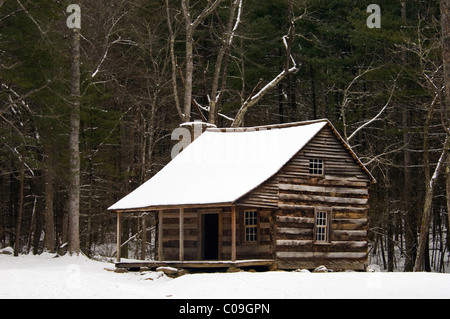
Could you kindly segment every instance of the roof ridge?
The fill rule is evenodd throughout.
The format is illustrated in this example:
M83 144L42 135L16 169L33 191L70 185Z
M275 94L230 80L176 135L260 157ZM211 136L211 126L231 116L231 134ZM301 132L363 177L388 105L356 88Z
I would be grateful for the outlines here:
M329 119L324 118L324 119L311 120L295 122L284 123L276 124L271 124L258 126L248 127L226 128L207 128L206 131L211 132L241 132L252 131L277 129L282 128L286 128L300 126L312 124L323 122L327 122L330 123Z

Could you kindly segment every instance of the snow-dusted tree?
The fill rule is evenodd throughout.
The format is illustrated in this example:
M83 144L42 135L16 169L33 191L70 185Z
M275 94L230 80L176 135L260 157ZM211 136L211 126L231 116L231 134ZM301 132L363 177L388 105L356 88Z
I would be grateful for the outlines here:
M80 251L80 166L79 136L80 132L80 29L76 27L69 29L71 40L71 74L70 91L71 97L70 104L70 124L69 145L70 165L69 176L70 186L69 184L68 215L69 220L68 227L68 253L78 255Z
M433 100L426 106L427 113L424 126L423 145L424 156L423 161L425 180L425 193L417 254L414 266L414 271L422 271L424 263L426 247L429 240L429 231L432 208L434 189L437 179L443 167L447 156L449 145L449 132L447 112L443 96L446 82L443 67L443 61L438 57L440 52L441 44L437 39L425 40L424 31L421 26L421 20L417 29L417 41L410 47L410 51L417 55L420 63L420 69L422 81L421 85L427 91ZM441 144L442 150L432 173L431 170L432 162L430 158L430 138L433 125L444 129L437 134L443 136ZM441 106L441 123L436 126L435 115L435 111ZM448 13L448 0L447 7L441 2L441 9L444 17L441 16L441 21L445 23L446 19L445 9ZM442 31L444 35L448 27L441 25ZM443 52L444 60L447 53ZM444 41L445 43L445 36L443 36Z
M206 6L199 15L194 18L191 16L193 15L191 6L189 0L181 0L181 6L185 24L186 32L185 45L186 43L186 59L185 63L186 65L184 79L184 101L183 116L185 122L189 122L190 118L192 99L193 76L194 72L194 33L197 27L210 15L211 15L223 0L217 0L213 1L209 0Z
M441 14L442 42L443 61L444 73L444 100L443 102L445 106L443 114L444 114L443 118L446 119L444 123L447 130L447 134L450 134L450 88L450 0L441 0L440 7ZM446 184L447 206L447 214L450 214L450 155L447 153L446 166ZM448 222L448 229L450 229L450 218L447 218Z

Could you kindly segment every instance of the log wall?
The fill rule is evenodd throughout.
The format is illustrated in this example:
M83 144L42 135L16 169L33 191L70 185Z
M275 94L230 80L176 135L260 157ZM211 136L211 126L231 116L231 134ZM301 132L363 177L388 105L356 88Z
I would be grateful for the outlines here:
M322 265L332 269L363 269L367 266L368 256L368 208L370 177L341 142L330 127L326 126L274 176L235 203L237 207L236 226L236 259L276 259L279 267L288 269L305 268L313 268ZM203 255L202 248L202 215L214 213L219 215L219 260L231 260L231 206L210 208L185 208L184 213L184 260L201 260ZM163 210L161 217L161 260L179 260L179 210ZM244 209L258 207L258 242L246 243L244 235ZM328 239L326 243L318 243L314 241L315 222L315 213L316 209L323 209L330 213ZM324 174L318 176L309 174L309 160L314 158L323 159Z
M330 127L326 126L274 176L239 201L243 203L278 208L274 220L274 257L277 261L280 268L314 268L321 265L334 269L363 269L367 264L368 238L368 206L370 178L336 136ZM315 216L315 211L318 207L331 213L329 233L329 239L327 243L318 243L314 242ZM309 174L309 159L318 158L323 160L324 168L324 174L319 176Z
M273 259L273 243L272 239L274 211L262 208L251 208L239 207L237 210L236 224L237 223L236 259ZM258 209L258 225L257 242L245 242L244 225L244 213L245 209ZM224 215L223 229L224 233L222 244L222 259L226 260L230 258L231 250L231 213Z

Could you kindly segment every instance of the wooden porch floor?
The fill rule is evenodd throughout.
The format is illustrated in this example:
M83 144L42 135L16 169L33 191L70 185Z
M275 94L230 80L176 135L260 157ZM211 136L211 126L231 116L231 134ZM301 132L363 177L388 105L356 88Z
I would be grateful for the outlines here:
M270 259L256 259L252 260L239 260L235 261L227 260L220 260L184 261L130 261L116 262L115 264L116 268L131 269L138 269L145 267L151 269L155 269L159 267L171 267L184 269L219 268L233 268L256 267L266 267L271 268L274 264L274 260Z

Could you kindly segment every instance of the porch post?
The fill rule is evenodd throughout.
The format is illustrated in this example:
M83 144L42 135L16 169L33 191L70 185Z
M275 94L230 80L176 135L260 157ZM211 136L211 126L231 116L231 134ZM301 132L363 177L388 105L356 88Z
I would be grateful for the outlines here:
M119 212L117 212L117 247L116 256L117 262L120 262L121 256L121 213Z
M141 245L141 259L144 260L145 260L146 254L146 244L147 238L146 225L147 213L143 213L141 217L142 219L142 226Z
M236 208L233 204L231 214L231 245L232 243L231 252L231 261L234 262L236 261Z
M157 211L158 217L158 260L162 262L163 250L163 215L162 217L163 210L159 210Z
M179 259L180 261L184 261L184 208L180 208L179 211Z

